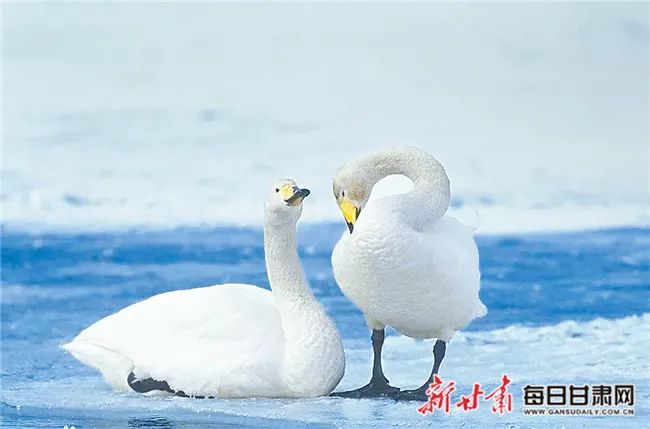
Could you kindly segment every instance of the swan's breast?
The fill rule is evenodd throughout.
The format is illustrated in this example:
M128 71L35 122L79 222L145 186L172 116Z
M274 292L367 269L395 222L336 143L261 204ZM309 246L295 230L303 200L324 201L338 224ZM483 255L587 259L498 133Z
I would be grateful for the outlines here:
M468 229L454 219L444 218L424 232L416 231L399 222L399 218L389 218L382 219L372 218L359 229L338 243L332 256L335 278L343 291L370 319L392 326L401 332L414 337L425 337L439 336L441 330L459 329L477 315L477 309L482 308L478 296L479 283L478 254L475 243Z
M287 346L285 350L283 378L288 388L295 393L295 396L320 396L329 394L338 384L342 377L345 369L345 356L341 339L333 322L327 316L323 313L314 315L314 320L304 324L303 332L295 331L287 340Z
M366 213L358 221L352 234L345 234L336 245L332 255L332 261L335 278L342 290L359 306L363 308L359 301L369 301L378 292L375 285L391 277L399 271L400 277L405 274L400 268L408 259L408 253L413 244L408 236L410 232L393 217L378 218L371 213Z

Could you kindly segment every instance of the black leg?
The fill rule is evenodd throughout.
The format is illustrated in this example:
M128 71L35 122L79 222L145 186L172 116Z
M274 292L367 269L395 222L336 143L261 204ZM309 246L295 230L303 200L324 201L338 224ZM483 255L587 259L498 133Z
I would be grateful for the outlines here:
M349 398L363 398L387 396L388 397L396 397L399 392L399 389L390 385L388 380L383 373L381 359L381 355L385 334L384 329L372 330L373 362L372 377L368 384L360 388L354 390L342 392L335 392L330 395Z
M132 389L136 392L141 393L147 393L153 391L159 391L171 393L176 394L177 392L171 389L166 381L160 381L149 378L138 380L133 373L130 373L127 378L127 382Z
M434 375L438 374L439 369L446 352L446 342L437 339L433 346L434 364L430 376L424 384L418 388L413 390L406 390L400 391L397 400L410 400L427 401L428 399L426 392L429 386L433 381Z
M160 381L149 378L138 380L133 373L130 373L127 378L127 383L135 392L142 393L147 393L153 391L159 391L171 393L177 396L183 397L187 397L189 396L182 391L174 391L166 381ZM206 396L193 396L197 399L204 399ZM208 398L213 399L210 395Z

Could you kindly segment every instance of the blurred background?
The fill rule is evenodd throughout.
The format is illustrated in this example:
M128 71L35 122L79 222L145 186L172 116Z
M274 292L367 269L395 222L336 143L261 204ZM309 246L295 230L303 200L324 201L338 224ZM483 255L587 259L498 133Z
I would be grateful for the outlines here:
M452 212L468 223L480 223L482 232L563 230L648 223L650 144L650 33L647 4L355 4L77 3L3 3L3 189L4 225L100 228L133 226L164 227L183 225L259 225L265 191L274 179L289 176L313 190L304 214L305 221L340 220L331 193L331 176L344 161L370 150L397 145L415 145L427 149L444 163L451 177L454 198ZM380 186L378 194L407 189L406 181L394 180Z

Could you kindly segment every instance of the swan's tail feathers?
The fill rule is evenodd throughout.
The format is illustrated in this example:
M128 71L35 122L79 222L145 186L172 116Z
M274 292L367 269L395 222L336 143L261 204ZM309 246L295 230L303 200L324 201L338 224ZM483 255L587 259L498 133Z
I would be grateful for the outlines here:
M132 391L127 382L127 378L133 369L133 365L132 361L115 349L110 347L88 339L79 339L77 338L69 343L62 345L61 348L69 352L71 355L84 364L100 371L104 378L116 389L124 391Z

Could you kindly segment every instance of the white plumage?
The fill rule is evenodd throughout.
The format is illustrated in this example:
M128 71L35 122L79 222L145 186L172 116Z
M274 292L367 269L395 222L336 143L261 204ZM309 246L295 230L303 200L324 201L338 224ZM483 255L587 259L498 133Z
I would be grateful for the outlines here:
M82 362L99 370L110 384L120 390L131 390L126 378L132 373L139 379L151 379L167 382L171 389L192 396L214 396L220 398L253 397L309 397L329 394L342 378L345 364L343 348L337 330L311 292L304 276L297 253L295 240L296 224L301 212L301 201L309 192L298 189L293 181L284 181L274 186L266 206L265 253L269 278L273 292L250 285L230 284L164 293L130 306L97 322L83 331L71 343L62 346ZM293 196L299 192L304 193L299 199Z
M356 225L352 236L346 232L335 248L332 258L336 280L347 297L363 311L371 328L379 329L386 325L392 327L402 334L415 338L437 338L448 342L456 331L464 328L473 318L486 315L486 309L478 297L479 274L477 249L472 237L472 230L451 217L445 216L424 231L416 231L396 219L386 215L379 200L377 204L371 204L364 211Z
M451 217L444 215L448 207L450 193L448 180L443 168L434 158L425 152L414 148L403 148L372 154L345 165L333 180L336 199L348 198L361 211L351 234L345 233L335 247L332 257L335 278L341 289L363 312L370 327L382 330L385 324L405 335L416 338L437 338L446 341L475 318L485 315L487 310L478 297L480 281L478 251L473 236L473 230ZM392 174L402 174L412 179L414 186L412 192L376 199L366 204L372 187L382 178Z

